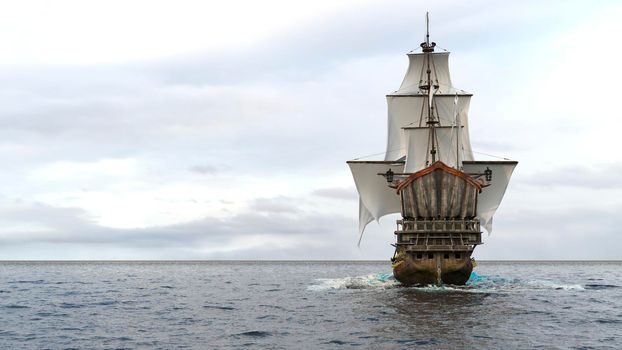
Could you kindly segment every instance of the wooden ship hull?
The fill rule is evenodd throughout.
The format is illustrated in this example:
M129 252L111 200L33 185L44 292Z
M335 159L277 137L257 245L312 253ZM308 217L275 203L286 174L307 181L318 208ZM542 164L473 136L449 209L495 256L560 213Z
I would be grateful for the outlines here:
M473 267L471 255L475 247L481 243L480 222L476 215L478 195L482 187L482 183L475 180L468 174L448 166L441 162L437 162L431 166L411 175L403 181L398 183L397 188L401 198L403 219L397 221L397 240L395 253L393 259L393 270L395 278L405 285L445 284L462 285L468 281Z
M393 265L393 276L404 285L413 285L417 286L426 285L439 285L443 284L458 285L464 285L469 280L473 267L470 257L471 252L456 253L454 260L454 253L449 253L445 251L418 253L403 250L397 255L401 257ZM415 254L424 258L415 258Z

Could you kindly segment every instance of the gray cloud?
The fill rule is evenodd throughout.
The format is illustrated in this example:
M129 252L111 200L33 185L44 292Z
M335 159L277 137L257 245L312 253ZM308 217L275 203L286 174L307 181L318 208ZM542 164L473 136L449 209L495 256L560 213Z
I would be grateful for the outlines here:
M622 164L594 164L591 168L584 165L569 166L550 169L542 169L527 176L522 177L522 182L530 185L546 187L556 187L560 186L567 187L575 187L593 189L622 189L622 177L619 176L622 172Z
M222 167L219 167L211 165L194 165L196 166L192 166L189 170L196 173L207 175L215 174L220 172L223 171Z
M511 211L505 210L495 221L495 230L492 235L484 238L485 244L476 250L476 256L483 259L514 259L518 260L567 259L608 259L617 260L622 259L622 254L619 249L622 244L622 237L620 228L622 224L622 218L616 214L622 211L622 205L602 208L578 204L574 209L550 208L536 205L536 209L521 209L517 211Z
M297 209L298 215L291 216L292 211L271 211L269 215L253 212L243 212L226 219L209 217L187 223L165 226L135 229L122 229L99 226L82 210L77 208L59 208L37 203L11 208L3 208L0 212L5 228L11 224L27 223L35 226L31 229L17 229L0 234L1 251L5 253L17 248L34 244L49 247L43 256L31 256L27 254L22 258L47 258L74 259L80 256L79 251L59 251L55 248L68 245L88 247L100 247L104 250L117 249L119 253L115 258L125 259L132 258L124 254L125 249L142 249L147 253L168 249L176 252L189 251L184 258L199 258L203 259L224 258L256 258L267 259L285 257L302 259L314 257L349 256L356 250L356 237L351 229L356 224L352 219L333 214L306 213ZM278 239L287 243L288 250L279 252ZM249 247L244 244L246 239L260 240ZM260 243L264 236L272 246ZM275 198L274 202L287 201L287 199ZM292 255L292 251L298 251L300 255ZM100 258L96 254L93 258Z
M315 190L310 193L313 195L328 198L350 200L358 200L358 196L355 188L352 187L348 188L335 187L333 188L323 188Z
M293 213L300 212L296 205L296 199L281 196L276 198L257 198L251 203L250 208L253 210L266 213Z

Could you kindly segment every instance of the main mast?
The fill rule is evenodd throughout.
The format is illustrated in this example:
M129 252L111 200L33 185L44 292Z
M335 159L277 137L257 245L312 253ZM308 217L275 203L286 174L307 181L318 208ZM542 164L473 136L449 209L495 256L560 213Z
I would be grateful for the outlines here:
M425 151L425 167L406 165L404 174L395 187L400 195L402 219L397 221L395 252L393 259L393 270L395 278L405 284L464 284L469 279L472 269L471 255L475 247L481 243L481 234L477 212L477 197L484 185L459 169L459 164L452 168L445 164L453 146L447 143L447 130L440 125L441 110L444 118L448 116L447 105L435 112L435 93L439 88L437 68L433 59L437 58L434 53L435 43L429 40L429 14L426 12L426 32L425 41L420 44L423 52L422 73L425 69L425 82L421 82L419 86L420 99L427 99L427 112L426 129L411 129L421 131L420 136L428 135L427 149ZM423 161L423 147L410 147L417 144L414 133L409 136L407 160L420 154ZM422 118L425 112L422 107ZM427 96L421 96L427 92Z
M429 129L428 149L432 159L432 163L436 162L436 137L435 126L439 122L435 120L434 115L433 97L434 93L433 89L437 89L439 86L432 84L431 73L432 73L430 64L436 43L429 41L429 13L426 13L426 35L425 42L421 43L422 50L425 55L427 84L420 86L420 88L427 91L428 102L427 111L427 119L426 123Z

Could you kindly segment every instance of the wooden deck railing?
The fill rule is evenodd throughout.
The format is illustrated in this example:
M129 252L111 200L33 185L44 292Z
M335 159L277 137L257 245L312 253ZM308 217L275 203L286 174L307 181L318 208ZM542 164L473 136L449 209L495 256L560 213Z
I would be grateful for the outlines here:
M427 220L398 220L396 233L397 237L397 245L405 246L406 250L421 251L459 251L472 250L475 245L481 244L481 237L480 224L478 219L457 220Z
M462 232L466 233L481 232L479 219L467 219L463 220L455 219L440 219L436 220L425 219L421 220L397 220L397 231L406 233L431 232Z

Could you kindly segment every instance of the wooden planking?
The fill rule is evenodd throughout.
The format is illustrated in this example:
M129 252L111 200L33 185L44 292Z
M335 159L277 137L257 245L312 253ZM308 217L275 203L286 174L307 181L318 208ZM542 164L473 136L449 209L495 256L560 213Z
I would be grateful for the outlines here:
M456 183L458 184L456 187L455 198L453 202L452 213L451 212L452 217L460 217L461 211L462 200L463 200L465 193L468 187L466 183L461 181L458 179L456 179Z
M404 190L406 191L401 191L400 193L402 201L402 217L405 218L413 218L412 212L413 204L414 206L412 199L413 199L411 191L409 191L409 189Z
M451 195L450 191L451 181L454 176L446 176L449 174L442 172L437 171L438 177L439 175L441 179L440 184L440 200L439 213L438 213L441 218L450 217L451 213L450 200Z
M467 209L467 213L468 217L472 217L476 216L476 208L477 192L478 192L475 188L469 187L469 197Z
M404 187L400 192L402 197L403 211L403 217L408 218L468 218L476 216L477 197L478 189L469 182L460 177L438 169L434 171L417 178Z
M428 218L432 216L428 209L428 196L425 190L425 186L423 184L423 178L418 178L420 179L415 180L415 184L416 188L415 193L415 197L417 200L417 207L419 211L415 217L421 217Z
M465 218L467 217L467 213L468 207L467 209L469 197L468 193L469 191L469 187L467 186L464 191L464 193L461 204L460 209L460 217Z
M430 176L423 176L424 181L427 182L425 190L428 194L430 202L429 201L430 215L432 217L437 217L439 211L437 207L438 206L437 185L436 176L434 176L434 173L431 173Z
M411 200L412 206L412 216L413 218L417 218L419 214L418 212L419 210L419 206L417 202L416 197L415 191L413 186L410 186L408 190L409 195Z

